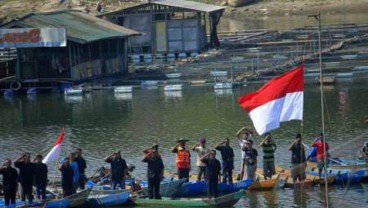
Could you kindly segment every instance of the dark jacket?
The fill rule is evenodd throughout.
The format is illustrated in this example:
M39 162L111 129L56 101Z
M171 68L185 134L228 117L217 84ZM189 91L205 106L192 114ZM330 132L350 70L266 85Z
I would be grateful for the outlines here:
M13 164L15 164L15 168L16 166L19 170L19 178L21 183L24 184L33 184L34 175L35 171L34 168L34 164L30 162L27 162L27 163L23 161L17 161Z
M206 176L207 180L218 180L218 176L220 175L221 167L220 161L215 158L209 159L211 158L205 158L201 160L201 161L206 164Z
M81 175L85 173L85 169L87 168L86 161L83 157L75 157L75 160L78 164L79 170L79 174L81 174Z
M3 189L5 192L8 191L16 191L17 189L18 174L16 169L11 167L7 168L1 168L0 170L0 174L4 175L3 176Z
M148 179L153 178L161 178L163 175L164 165L162 160L161 157L146 157L141 161L147 163L148 163L147 173L147 177Z
M69 188L74 186L73 178L74 176L74 171L72 166L70 165L66 165L68 166L63 165L59 170L61 171L62 175L62 187L65 188Z
M115 181L119 181L124 179L125 177L125 172L127 169L127 165L125 160L121 158L111 158L104 161L111 164L111 180Z
M35 185L47 185L48 168L46 164L42 163L34 163L35 175Z

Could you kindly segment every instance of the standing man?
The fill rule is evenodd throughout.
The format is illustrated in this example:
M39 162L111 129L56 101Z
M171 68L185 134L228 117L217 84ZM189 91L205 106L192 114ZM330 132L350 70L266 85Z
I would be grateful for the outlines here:
M201 161L206 164L206 176L207 182L206 180L207 186L207 194L209 198L217 198L218 196L218 179L221 171L221 167L220 163L216 158L216 152L215 150L211 150L211 151L202 156Z
M125 177L128 171L128 168L126 162L121 156L121 155L120 151L116 151L118 152L113 153L105 158L105 162L110 163L111 167L111 173L112 189L115 190L117 185L119 185L121 189L125 189Z
M184 178L188 179L186 180L188 183L189 179L189 173L191 168L190 153L185 147L187 140L182 139L177 141L175 146L171 148L172 153L176 153L176 165L178 172L178 178L180 179Z
M225 183L229 182L230 184L233 183L232 172L233 174L234 164L234 152L232 148L230 147L229 143L230 143L228 138L225 138L225 140L218 144L215 148L217 150L221 152L222 162L222 173L223 175L222 182Z
M291 176L293 180L293 184L295 184L299 179L299 182L303 182L305 179L306 158L305 154L305 150L303 145L302 140L301 134L297 133L295 137L295 140L288 146L288 150L292 152L291 157Z
M263 149L263 170L265 181L267 178L271 179L273 174L277 173L276 172L275 170L274 159L274 152L275 152L277 148L276 144L270 139L272 138L270 133L266 133L264 138L260 144L260 145Z
M18 183L18 174L16 169L12 167L11 166L11 160L9 159L5 159L3 164L1 168L0 167L0 172L3 176L3 183L2 181L4 195L5 205L6 208L10 205L15 208L16 199L16 195Z
M364 142L364 144L360 151L361 154L363 159L367 161L368 161L368 142Z
M23 155L18 158L15 162L15 168L16 166L19 170L19 178L22 188L22 194L21 198L24 203L26 200L26 196L28 199L29 203L33 203L33 184L34 174L35 172L33 163L31 163L30 158L30 154L28 153L24 153Z
M325 169L328 167L326 163L326 167L325 165L324 162L325 156L328 164L329 152L328 154L329 146L327 142L325 142L325 148L326 152L324 152L324 141L323 143L324 137L323 133L320 133L319 138L315 140L312 144L312 147L315 147L317 150L317 164L319 171L319 178L321 178L321 174L324 167Z
M148 164L147 172L148 188L149 195L149 199L153 199L153 198L157 199L161 199L160 192L160 183L163 177L164 171L164 165L161 157L158 152L158 145L156 144L151 147L151 151L148 152L145 156L142 161Z
M75 161L77 162L79 170L79 181L78 181L80 189L85 189L85 184L86 180L85 169L87 168L86 161L83 157L82 154L82 149L80 148L78 148L75 153L76 157L75 156Z
M70 165L73 169L74 173L73 178L74 189L73 190L73 194L76 193L76 190L78 186L79 182L79 168L78 164L75 160L75 153L69 153L68 158L69 156L69 161Z
M70 164L69 158L67 157L58 165L58 169L61 171L62 177L62 183L63 195L64 197L72 195L74 192L74 180L73 182L74 174L74 170L72 166Z
M36 155L35 160L34 166L35 170L35 181L37 198L39 199L46 200L46 189L48 177L48 168L46 164L42 163L43 158L42 155Z
M237 131L236 136L241 149L243 148L246 142L253 139L252 137L253 133L252 131L245 127L243 127ZM246 160L245 155L243 150L242 152L241 150L242 160L240 173L240 177L239 180L243 180L245 176L244 176L246 171L245 168L246 167L245 160Z
M258 152L257 150L253 148L253 140L249 140L243 147L243 150L245 154L246 159L245 162L247 174L247 179L250 179L255 180L256 178L257 160Z
M208 150L205 146L206 142L206 139L205 138L201 138L199 141L199 143L195 144L192 148L193 151L197 152L197 164L196 164L198 168L198 176L197 180L200 181L201 181L203 175L205 179L206 168L206 164L205 164L202 162L201 162L200 158L208 152Z

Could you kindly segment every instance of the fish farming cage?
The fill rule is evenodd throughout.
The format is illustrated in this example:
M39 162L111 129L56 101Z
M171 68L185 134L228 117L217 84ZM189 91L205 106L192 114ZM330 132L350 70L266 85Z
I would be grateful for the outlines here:
M171 57L171 60L165 59L160 56L153 58L151 63L142 67L158 69L164 71L165 73L180 72L183 78L196 79L209 79L222 81L227 80L231 80L238 81L239 77L242 78L249 76L253 76L258 70L267 69L274 69L273 72L280 70L288 70L286 66L292 64L296 60L300 60L304 56L314 55L305 60L306 70L311 72L315 71L319 68L318 63L318 30L314 27L308 27L291 30L269 38L265 40L259 41L240 47L211 50L195 56L188 54L183 57ZM337 72L353 68L358 65L363 66L368 66L368 42L355 42L335 51L323 54L323 68L328 72ZM322 36L322 49L328 49L332 47L345 39L368 34L368 25L343 25L342 27L334 26L323 27ZM225 76L213 76L214 72L222 73Z

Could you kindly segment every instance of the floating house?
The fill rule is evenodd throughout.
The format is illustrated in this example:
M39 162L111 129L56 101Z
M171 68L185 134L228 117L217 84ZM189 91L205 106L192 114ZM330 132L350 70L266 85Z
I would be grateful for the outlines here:
M113 76L117 74L123 74L128 72L128 61L127 49L128 38L140 34L139 32L119 26L108 21L87 14L81 11L75 10L63 10L44 13L31 13L2 25L0 29L25 28L34 28L38 29L53 28L61 28L65 29L66 39L65 47L33 47L16 47L17 54L15 74L17 84L13 86L18 88L21 83L26 89L28 85L35 87L41 87L54 86L60 83L81 83L87 80L109 76Z
M217 47L219 44L217 33L217 26L224 11L225 7L206 4L198 2L182 0L152 0L145 3L119 10L99 15L99 17L106 19L116 24L136 30L142 33L142 36L129 38L129 52L133 54L154 54L159 56L163 55L170 57L174 55L177 57L183 54L196 53L202 51L209 46ZM210 37L208 41L206 32L209 26Z

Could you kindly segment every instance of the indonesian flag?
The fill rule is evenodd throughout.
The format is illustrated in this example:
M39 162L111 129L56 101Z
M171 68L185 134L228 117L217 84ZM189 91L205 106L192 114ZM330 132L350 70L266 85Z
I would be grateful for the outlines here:
M61 142L63 141L64 133L64 127L59 134L59 135L57 139L54 143L54 146L44 159L41 161L46 164L47 163L55 160L58 159L59 156L61 151Z
M262 87L258 90L238 98L238 103L249 115L258 134L261 135L271 130L279 128L281 122L293 120L303 120L303 101L304 79L304 66L299 66L269 81Z

